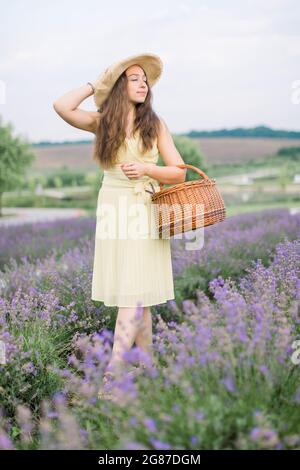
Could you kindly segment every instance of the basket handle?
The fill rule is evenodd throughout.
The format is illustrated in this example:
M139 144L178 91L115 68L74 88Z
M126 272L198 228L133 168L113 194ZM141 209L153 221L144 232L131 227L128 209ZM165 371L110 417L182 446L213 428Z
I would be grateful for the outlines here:
M205 179L209 181L210 181L210 179L203 171L196 167L192 165L188 164L179 164L174 166L176 166L176 167L184 169L184 168L188 168L192 169L198 173L201 177L202 176L204 180ZM160 181L160 190L164 189L163 188L164 183L161 183Z

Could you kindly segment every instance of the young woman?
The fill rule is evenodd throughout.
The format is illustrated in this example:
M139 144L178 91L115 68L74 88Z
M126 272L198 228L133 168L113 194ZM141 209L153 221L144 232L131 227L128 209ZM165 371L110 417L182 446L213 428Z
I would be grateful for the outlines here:
M114 335L114 342L111 359L105 373L112 375L124 365L122 354L130 349L134 343L149 355L153 364L152 337L152 320L150 306L165 302L174 298L170 243L170 239L161 239L153 237L153 231L149 236L149 219L151 212L151 193L159 191L159 183L172 184L184 182L186 171L174 165L185 163L176 148L165 121L156 115L152 108L152 87L161 75L162 63L160 58L153 54L144 54L129 57L108 67L95 82L84 85L68 92L54 102L54 109L66 122L75 127L95 134L94 158L103 171L102 185L99 191L97 209L97 220L92 287L92 299L102 301L108 306L119 306ZM125 228L131 221L131 208L136 204L141 204L146 210L147 229L140 233L140 225L131 225L131 230L136 236L124 236ZM98 111L87 111L77 108L82 101L93 94L95 102L99 107ZM105 225L102 211L108 207L109 222L114 222L114 227L109 227L109 237L104 231ZM164 167L156 165L159 153L165 163ZM119 203L127 201L127 211ZM142 316L137 314L142 308Z

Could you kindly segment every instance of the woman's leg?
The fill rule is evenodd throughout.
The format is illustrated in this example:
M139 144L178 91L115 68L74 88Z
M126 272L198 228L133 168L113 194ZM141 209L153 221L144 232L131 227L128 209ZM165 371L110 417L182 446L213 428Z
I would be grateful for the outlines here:
M134 307L119 307L114 334L114 341L112 351L112 355L108 365L106 369L108 371L120 371L124 365L124 361L122 358L123 353L130 350L134 342L137 333L140 327L143 320L142 315L139 319L138 316L137 309Z
M152 342L152 320L151 311L150 307L143 307L143 321L136 335L135 340L135 345L150 355L152 363L154 362Z

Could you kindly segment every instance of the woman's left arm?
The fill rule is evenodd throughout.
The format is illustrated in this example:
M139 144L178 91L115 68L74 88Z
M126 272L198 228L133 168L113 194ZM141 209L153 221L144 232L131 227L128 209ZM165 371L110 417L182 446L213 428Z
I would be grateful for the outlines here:
M146 171L145 174L150 177L157 180L162 183L167 184L173 184L180 183L185 181L186 173L187 169L180 169L174 165L185 163L174 144L173 139L165 122L161 117L160 119L160 130L157 141L158 150L166 166L162 167L152 163L145 163L146 167Z

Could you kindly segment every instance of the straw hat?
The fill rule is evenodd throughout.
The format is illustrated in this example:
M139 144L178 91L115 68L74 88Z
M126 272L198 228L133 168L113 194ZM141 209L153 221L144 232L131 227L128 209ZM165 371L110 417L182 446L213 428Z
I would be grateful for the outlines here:
M97 107L100 107L109 94L118 78L126 69L132 65L140 65L146 73L148 83L152 87L157 82L161 75L163 67L162 61L158 55L154 54L140 54L138 55L133 55L114 63L105 69L105 70L94 83L95 90L94 93L94 100Z

